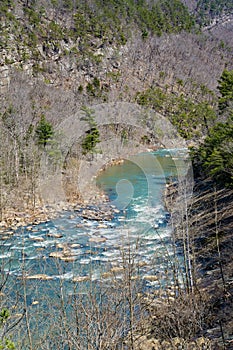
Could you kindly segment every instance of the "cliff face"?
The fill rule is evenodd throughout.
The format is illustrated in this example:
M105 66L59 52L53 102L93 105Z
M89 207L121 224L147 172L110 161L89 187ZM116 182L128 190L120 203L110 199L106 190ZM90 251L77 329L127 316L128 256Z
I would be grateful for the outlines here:
M131 98L135 92L146 88L155 82L164 87L170 87L175 84L177 79L182 79L189 86L191 81L200 84L204 84L211 89L216 88L216 81L220 75L225 65L230 65L232 52L210 34L206 36L191 34L192 29L184 27L190 20L186 12L187 22L174 24L170 15L171 24L165 23L159 37L149 32L151 23L145 23L148 27L146 39L142 36L143 30L140 20L141 13L137 7L133 11L138 11L136 19L120 14L122 21L122 25L110 18L115 15L114 10L108 7L108 19L104 27L102 23L94 22L93 15L97 16L97 21L105 20L99 14L98 2L93 2L93 7L82 8L79 3L75 8L67 9L66 2L59 7L40 1L36 5L32 2L16 1L10 1L11 5L6 8L7 2L3 1L1 8L2 21L1 26L2 31L0 64L1 68L1 91L6 93L11 80L11 76L15 70L25 72L30 78L32 83L38 79L50 87L57 87L77 93L80 101L90 96L99 99L108 99ZM212 19L216 22L212 30L219 37L227 42L231 40L232 18L224 14L222 20ZM219 22L221 29L217 31L216 26ZM223 27L226 20L225 33ZM192 88L187 86L186 91ZM207 31L207 26L202 29ZM193 12L197 12L196 7Z

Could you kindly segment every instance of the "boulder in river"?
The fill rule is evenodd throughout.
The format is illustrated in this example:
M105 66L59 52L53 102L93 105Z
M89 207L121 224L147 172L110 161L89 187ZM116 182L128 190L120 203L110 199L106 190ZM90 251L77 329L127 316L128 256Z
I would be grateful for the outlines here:
M152 281L151 282L159 280L157 279L159 278L155 275L146 275L142 278L148 281Z
M73 282L84 282L90 280L90 277L88 276L76 276L74 277L73 278Z
M91 237L89 240L89 242L100 243L102 243L106 241L108 239L104 237Z
M40 236L30 236L29 238L34 241L41 242L45 241L44 240L44 238Z
M49 255L49 257L58 258L60 258L64 256L63 252L59 251L61 252L51 252Z
M53 238L61 238L64 236L62 234L58 233L48 233L47 236Z
M26 276L26 279L31 280L49 280L54 279L52 278L54 277L43 274L36 274L34 275L30 275Z
M80 248L80 244L76 243L72 243L71 245L70 243L70 248Z
M66 256L64 255L60 257L60 260L67 262L75 262L73 261L77 260L77 257L73 256Z

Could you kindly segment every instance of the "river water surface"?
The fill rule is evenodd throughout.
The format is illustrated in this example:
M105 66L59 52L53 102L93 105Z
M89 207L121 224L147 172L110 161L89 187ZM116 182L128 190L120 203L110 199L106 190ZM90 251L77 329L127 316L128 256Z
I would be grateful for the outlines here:
M182 270L183 262L182 253L177 246L174 250L170 215L165 208L163 199L166 182L185 176L188 170L187 151L183 149L167 150L163 149L156 152L144 153L132 157L121 164L112 166L100 174L96 181L99 188L109 196L109 205L116 208L114 219L102 222L82 218L81 211L63 212L54 220L30 227L19 228L10 239L1 242L0 259L2 267L9 276L10 286L14 285L13 292L13 300L22 290L22 276L27 276L27 295L26 302L31 305L44 297L45 293L52 298L56 293L56 286L60 286L62 281L66 296L73 293L73 282L78 281L78 288L87 288L90 281L94 283L110 279L108 272L114 270L119 272L124 264L125 250L131 254L134 262L138 267L137 271L145 288L160 288L164 285L175 283L173 274L174 264L179 265L180 273L179 277L182 281ZM40 274L45 276L45 280L35 278ZM121 279L120 273L115 277ZM64 260L58 257L63 256ZM29 276L34 276L31 280Z
M187 171L187 164L184 160L187 150L177 149L175 150L162 150L152 153L144 153L133 157L122 164L113 166L101 173L97 180L97 184L109 197L111 206L119 208L113 220L104 222L85 219L77 212L63 212L57 219L31 227L25 227L18 230L10 240L2 243L0 258L12 276L21 276L22 268L27 275L45 274L55 280L61 278L68 280L78 276L87 276L91 269L92 279L98 280L103 272L121 264L122 247L131 243L134 250L135 258L139 263L144 263L145 267L142 271L144 275L162 272L164 268L168 268L173 259L173 250L171 246L172 230L169 219L170 215L164 206L163 198L166 182L177 177L177 173L182 177ZM64 251L65 248L72 257L71 261L60 261L63 269L57 270L57 260L54 253ZM147 281L148 285L156 282Z

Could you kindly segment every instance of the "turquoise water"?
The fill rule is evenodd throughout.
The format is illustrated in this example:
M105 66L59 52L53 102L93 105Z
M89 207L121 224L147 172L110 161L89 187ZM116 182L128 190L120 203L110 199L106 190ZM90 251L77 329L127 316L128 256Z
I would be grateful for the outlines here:
M171 244L172 230L169 221L169 214L164 206L163 197L166 181L182 176L187 172L186 150L162 150L152 153L145 153L132 157L121 164L110 167L97 178L97 185L109 195L109 205L119 209L113 220L104 222L83 219L78 212L64 212L55 220L31 227L19 229L10 240L1 243L0 259L4 264L5 271L9 271L10 276L21 277L23 268L25 275L46 274L54 281L62 279L70 282L75 277L90 276L95 281L101 279L103 273L113 268L122 266L122 251L130 245L131 251L134 255L134 261L143 266L139 269L141 276L152 275L159 275L160 285L165 271L171 270L174 259L174 248ZM65 248L72 257L72 262L63 261L50 256L56 252L62 252ZM157 281L150 281L145 279L145 284L149 286L156 285ZM95 239L102 238L101 242Z
M27 304L32 334L35 341L63 327L59 320L64 314L61 308L61 295L66 306L66 312L70 323L74 321L74 333L76 328L75 318L72 314L72 306L76 299L80 297L80 303L93 301L93 289L98 296L100 288L114 288L115 284L111 283L113 277L124 290L124 277L121 270L126 266L131 268L135 289L135 295L142 289L147 290L167 287L176 284L179 278L182 284L183 264L183 258L180 249L173 244L172 231L169 214L164 206L163 197L167 181L183 177L187 172L188 164L186 150L161 150L153 153L145 153L132 157L121 164L110 167L99 175L97 179L97 186L109 196L109 205L115 209L115 217L110 221L101 222L82 218L81 211L65 212L60 213L57 218L51 221L30 227L23 227L17 230L10 240L1 241L0 260L2 268L9 276L4 292L8 295L7 306L11 305L18 312L22 312ZM24 320L21 324L21 328L14 339L21 339L22 349L29 349ZM38 274L44 274L51 280L28 279L24 283L21 275L32 276ZM68 251L68 256L72 256L72 261L65 261L51 256ZM126 305L119 317L123 317L130 311ZM82 339L85 343L87 335L83 334ZM56 345L51 345L50 349L58 349ZM173 270L181 271L174 276ZM82 311L80 311L79 317L84 317ZM60 349L68 349L61 345ZM88 279L80 282L83 277ZM80 281L74 284L74 279ZM17 308L14 306L17 298ZM109 271L116 271L109 275ZM124 325L121 331L125 331Z

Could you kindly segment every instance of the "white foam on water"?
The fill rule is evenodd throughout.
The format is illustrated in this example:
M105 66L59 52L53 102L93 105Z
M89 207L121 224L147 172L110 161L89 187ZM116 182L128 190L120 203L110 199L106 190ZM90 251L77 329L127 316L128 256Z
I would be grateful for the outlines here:
M84 259L79 260L79 263L83 265L86 265L90 263L92 261L90 259L86 259L82 258Z
M20 268L17 268L12 270L11 266L10 268L4 268L4 272L10 275L17 275L20 270Z
M115 256L110 257L106 256L101 257L100 261L105 262L107 262L113 264L114 262L118 262L119 260L119 258L118 257L114 255Z
M90 256L90 260L93 261L101 261L102 257L97 255L98 256Z
M10 252L4 254L0 254L0 259L4 259L12 256Z
M53 277L55 279L67 280L71 280L74 276L74 272L72 271L59 275L54 275L50 276Z
M83 254L83 251L80 249L71 249L70 255L71 254L73 256L77 256Z
M0 246L2 248L11 246L11 244L13 243L9 242L4 241L4 243L1 243Z
M41 255L36 255L34 256L28 256L27 255L26 260L35 260L41 258Z
M120 251L118 250L113 250L111 251L106 251L102 252L102 256L103 255L107 257L115 257L119 255L120 253Z
M90 228L88 227L92 227L96 226L96 222L92 221L84 221L84 220L80 223L87 227Z
M56 240L46 240L39 242L34 242L33 245L35 247L41 247L46 248L50 246L54 246L60 242L57 238Z
M43 235L40 234L36 235L29 234L28 237L30 240L37 240L39 238L43 238Z
M12 250L21 251L25 248L24 247L20 246L13 246L9 248Z

